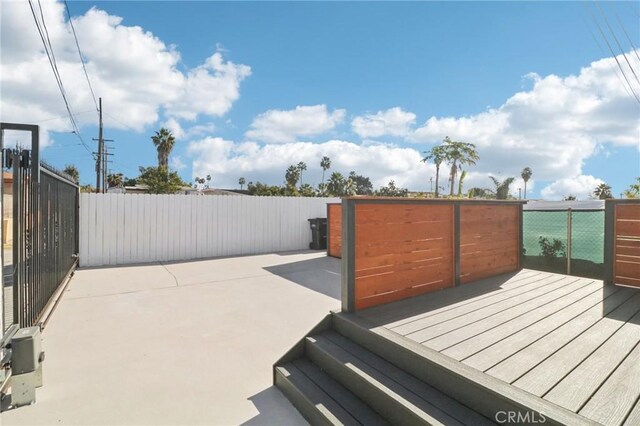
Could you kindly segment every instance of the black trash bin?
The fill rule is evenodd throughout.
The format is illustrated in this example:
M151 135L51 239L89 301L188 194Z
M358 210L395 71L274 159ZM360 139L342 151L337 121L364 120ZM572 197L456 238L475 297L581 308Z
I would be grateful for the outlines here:
M313 219L308 219L310 226L312 236L312 240L309 247L314 250L326 250L327 246L326 242L327 236L327 218L311 218Z

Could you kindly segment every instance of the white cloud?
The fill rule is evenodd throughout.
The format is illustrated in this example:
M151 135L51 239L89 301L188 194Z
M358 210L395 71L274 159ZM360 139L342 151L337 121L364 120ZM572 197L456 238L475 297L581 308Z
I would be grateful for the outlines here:
M251 130L245 133L247 138L266 142L277 143L283 143L294 142L300 137L307 137L320 135L333 129L344 120L346 111L343 109L337 109L330 113L327 109L326 105L316 105L314 106L298 106L292 110L269 110L261 114L254 119L251 125Z
M415 131L412 138L416 142L439 143L445 136L476 144L481 158L473 170L485 173L500 173L504 176L519 176L523 167L530 166L537 180L559 180L581 175L584 162L591 156L597 153L598 146L605 143L623 146L640 146L640 107L629 95L615 73L615 58L606 58L595 62L581 70L579 74L566 77L530 75L533 85L530 90L517 93L507 100L501 107L466 117L432 117L422 126ZM640 63L634 54L627 54L636 68L640 68Z
M180 124L175 118L171 117L163 123L162 127L163 127L169 130L173 135L176 139L180 139L184 138L186 134L184 130Z
M541 190L541 194L544 199L557 200L563 199L566 196L573 195L579 200L586 200L590 199L596 186L604 182L603 181L590 175L580 175L575 177L559 179Z
M171 169L174 169L179 171L185 169L186 165L181 156L175 155L171 157L170 162Z
M94 91L97 97L103 97L105 127L142 131L145 126L155 123L164 109L166 118L177 117L191 120L199 115L220 116L226 113L238 98L240 82L250 74L250 67L226 61L220 52L216 52L201 65L185 72L179 71L180 55L175 47L167 44L141 27L123 25L123 19L93 7L84 14L73 19ZM62 117L42 124L46 131L71 131L65 107L28 7L23 2L3 2L0 17L0 89L2 93L0 101L0 115L3 121L12 121L34 123L54 117ZM58 67L71 106L81 125L96 122L95 106L84 75L70 27L65 17L64 6L59 2L43 1L42 6Z
M379 111L375 114L369 114L362 116L358 116L353 119L351 123L352 129L354 133L363 138L377 137L389 135L390 136L405 136L411 131L411 127L415 124L416 115L414 113L405 111L399 107L395 107L384 111Z
M325 177L336 171L346 175L351 171L370 177L375 188L386 184L393 178L397 184L417 190L427 190L429 186L429 177L434 175L434 167L420 162L421 154L413 148L404 148L388 144L359 144L338 140L332 140L322 143L300 142L260 145L253 142L236 143L217 137L210 137L189 144L188 153L193 159L193 176L211 174L218 186L234 186L241 175L248 181L260 181L272 184L279 184L283 182L286 168L290 165L303 161L307 163L309 169L303 173L303 181L315 185L321 182L322 170L319 163L324 155L331 157L332 164Z

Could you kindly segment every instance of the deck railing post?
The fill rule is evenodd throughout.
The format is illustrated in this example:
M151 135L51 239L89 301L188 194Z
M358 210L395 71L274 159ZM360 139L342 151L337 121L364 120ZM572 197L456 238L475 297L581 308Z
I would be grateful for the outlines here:
M521 269L522 267L524 255L524 251L523 228L524 228L523 221L524 213L523 215L524 207L523 209L524 204L519 204L518 208L519 208L518 216L519 218L519 246L518 265L518 269Z
M453 242L454 268L454 284L456 287L460 285L461 279L461 266L460 261L461 257L460 236L460 203L454 201L453 210L454 217Z
M567 248L566 252L567 262L567 270L566 274L569 275L571 274L571 262L572 240L572 209L568 207L567 214Z
M346 198L342 200L342 251L341 274L341 290L342 312L355 312L355 250L356 214L355 210L356 200Z
M614 259L615 227L615 202L612 200L605 200L604 241L604 267L603 280L605 284L613 284L613 265Z

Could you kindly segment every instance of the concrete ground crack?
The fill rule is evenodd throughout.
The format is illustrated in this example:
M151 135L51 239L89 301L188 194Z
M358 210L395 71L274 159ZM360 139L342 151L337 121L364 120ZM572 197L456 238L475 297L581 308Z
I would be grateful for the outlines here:
M174 279L176 286L180 286L180 285L177 278L162 262L158 262Z

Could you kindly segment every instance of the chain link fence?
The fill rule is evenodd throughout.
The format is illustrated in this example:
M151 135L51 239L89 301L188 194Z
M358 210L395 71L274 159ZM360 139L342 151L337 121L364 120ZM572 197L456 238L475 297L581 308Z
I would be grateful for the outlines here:
M522 266L526 268L599 279L603 279L604 267L604 210L566 210L524 210L523 215L523 237L524 253Z

